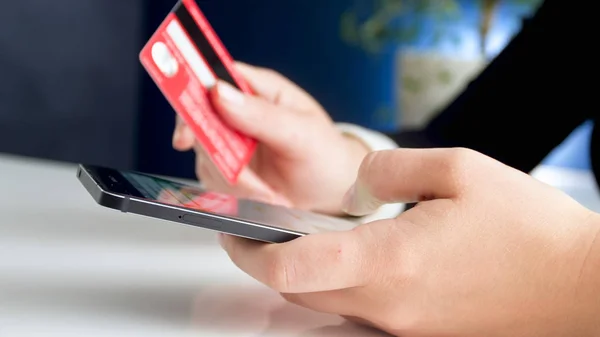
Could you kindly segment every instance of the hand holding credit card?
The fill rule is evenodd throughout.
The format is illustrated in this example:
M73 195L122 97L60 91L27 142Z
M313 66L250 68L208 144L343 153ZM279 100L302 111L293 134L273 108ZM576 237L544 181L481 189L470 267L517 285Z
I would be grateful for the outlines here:
M247 94L254 94L248 84L235 70L232 58L202 13L194 0L180 0L174 7L141 51L140 61L175 111L194 133L198 142L226 180L231 184L235 183L241 171L250 161L256 148L256 141L227 125L220 117L213 107L209 97L209 92L219 79L226 82Z

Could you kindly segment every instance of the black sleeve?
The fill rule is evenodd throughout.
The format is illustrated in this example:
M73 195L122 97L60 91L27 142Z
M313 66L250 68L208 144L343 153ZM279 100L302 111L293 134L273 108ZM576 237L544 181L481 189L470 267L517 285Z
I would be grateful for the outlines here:
M578 53L585 54L582 45L589 44L595 38L584 39L585 43L577 43L583 35L591 35L592 30L586 30L576 21L584 19L569 6L585 12L585 6L571 6L559 0L546 0L531 20L526 21L522 29L509 44L467 88L464 92L422 130L416 131L404 131L390 136L402 147L467 147L481 152L520 170L528 172L538 165L551 150L558 145L578 126L589 117L589 102L582 101L583 94L577 83L587 69L576 65L584 60L576 58Z

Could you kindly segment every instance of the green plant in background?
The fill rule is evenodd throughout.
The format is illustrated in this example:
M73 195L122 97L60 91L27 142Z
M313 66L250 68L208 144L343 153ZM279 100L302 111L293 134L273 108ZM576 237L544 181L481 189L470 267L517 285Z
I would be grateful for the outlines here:
M410 43L421 37L424 26L424 19L427 18L434 21L434 32L432 38L433 44L445 37L449 37L453 41L458 41L458 36L453 35L448 24L461 19L462 10L460 1L456 0L358 0L354 7L343 13L341 19L341 35L346 42L371 52L378 52L385 46L391 43L395 44ZM544 0L473 0L480 8L480 17L478 30L480 39L480 52L485 55L487 38L493 22L494 15L499 5L503 2L509 2L524 5L537 6ZM359 10L361 6L367 7L368 16L362 18Z
M353 7L342 14L341 21L341 34L343 39L350 44L363 48L370 52L379 52L384 45L391 43L410 43L415 41L421 34L423 27L423 16L429 16L434 17L439 24L436 28L441 28L442 24L450 20L458 18L460 9L454 0L359 0ZM365 17L361 17L361 9L368 13Z

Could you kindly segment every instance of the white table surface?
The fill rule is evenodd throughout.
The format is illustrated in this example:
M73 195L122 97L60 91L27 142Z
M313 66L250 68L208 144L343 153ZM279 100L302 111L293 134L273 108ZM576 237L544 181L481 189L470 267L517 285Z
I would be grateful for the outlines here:
M225 337L274 336L384 336L378 332L349 323L335 316L317 314L284 302L279 296L236 269L217 244L214 233L200 229L122 213L97 206L75 177L75 166L0 156L0 337L88 337L221 336ZM537 171L537 176L546 181L552 180L589 207L600 211L600 201L589 173L571 172L542 168Z
M75 177L76 166L0 156L0 337L58 336L63 337L107 337L248 336L379 336L383 334L347 322L336 316L318 314L284 302L278 294L266 288L235 268L217 243L215 234L205 230L119 212L97 206Z

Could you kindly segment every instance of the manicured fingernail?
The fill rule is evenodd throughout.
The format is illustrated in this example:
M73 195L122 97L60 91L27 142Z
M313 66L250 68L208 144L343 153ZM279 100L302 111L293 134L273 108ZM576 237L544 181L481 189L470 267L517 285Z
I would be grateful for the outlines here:
M244 94L232 86L228 83L220 81L217 85L217 91L219 98L230 103L234 104L239 105L243 104L244 98Z
M342 210L347 213L351 212L354 207L353 206L355 203L356 185L352 185L352 187L348 190L344 196L342 203Z
M359 184L355 183L349 190L344 197L343 202L343 206L342 210L350 215L357 216L362 216L367 215L375 211L380 207L382 203L375 198L370 194L366 188Z

